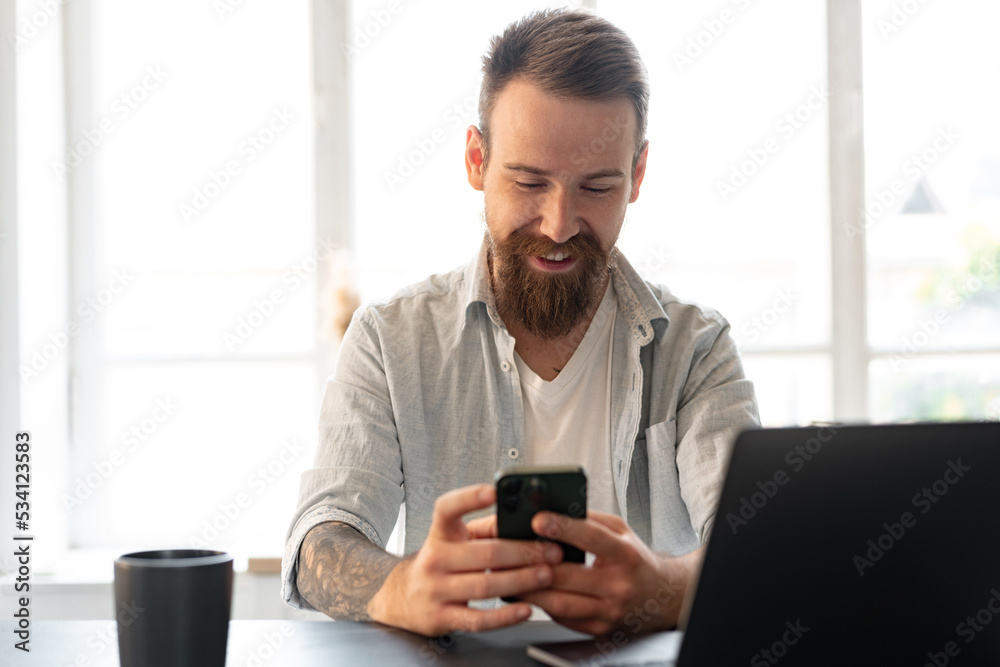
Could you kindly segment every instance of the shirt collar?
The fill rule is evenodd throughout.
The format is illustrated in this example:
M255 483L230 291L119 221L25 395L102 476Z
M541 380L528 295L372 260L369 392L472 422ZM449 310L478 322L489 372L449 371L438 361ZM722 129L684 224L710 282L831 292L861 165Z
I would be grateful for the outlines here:
M619 311L625 314L630 330L641 347L652 341L654 336L653 321L662 320L669 325L669 318L660 302L643 279L627 260L623 254L619 252L612 270L612 277L618 298Z
M470 311L476 303L481 303L485 306L487 314L494 323L502 329L506 328L496 311L494 298L491 287L488 259L488 242L484 239L476 258L466 266L464 280L466 293L465 300L466 307L465 312L465 319L467 325Z
M661 319L669 324L669 319L662 305L642 278L620 251L612 270L612 277L618 300L618 308L625 316L631 332L640 345L645 345L652 341L654 335L653 322ZM467 325L470 311L475 303L483 303L490 318L499 328L506 329L502 320L496 312L489 274L488 259L488 242L484 239L476 258L466 266L464 279L466 294L465 301L466 305L465 316Z

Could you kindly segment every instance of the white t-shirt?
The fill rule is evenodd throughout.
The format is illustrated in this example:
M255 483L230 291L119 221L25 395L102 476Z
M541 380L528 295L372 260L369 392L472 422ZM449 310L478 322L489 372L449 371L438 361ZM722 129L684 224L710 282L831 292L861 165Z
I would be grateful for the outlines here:
M525 423L525 441L528 454L527 465L582 465L588 478L588 507L620 515L620 510L614 490L611 462L611 366L614 322L617 310L617 298L610 280L605 294L582 340L569 361L556 378L549 382L539 377L515 354L522 392Z

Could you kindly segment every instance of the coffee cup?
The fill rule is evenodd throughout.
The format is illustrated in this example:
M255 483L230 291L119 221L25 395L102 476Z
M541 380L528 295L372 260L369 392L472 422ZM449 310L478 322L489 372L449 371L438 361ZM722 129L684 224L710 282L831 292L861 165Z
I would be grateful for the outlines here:
M233 556L218 551L191 549L168 549L124 554L115 561L115 612L118 623L118 640L121 667L225 667L233 578Z

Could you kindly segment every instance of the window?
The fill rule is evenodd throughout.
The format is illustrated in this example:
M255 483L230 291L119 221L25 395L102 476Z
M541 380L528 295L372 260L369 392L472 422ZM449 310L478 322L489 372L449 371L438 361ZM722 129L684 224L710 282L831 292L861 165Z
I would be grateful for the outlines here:
M729 3L725 14L696 5L627 1L596 3L597 11L622 27L636 42L651 75L650 158L642 193L627 215L620 248L645 278L667 284L678 296L715 307L729 319L756 383L762 412L769 424L831 419L829 339L830 332L825 19L822 5L804 3L752 6L748 2ZM461 3L436 3L436 13L408 4L382 29L374 30L382 3L356 0L352 5L356 23L352 39L359 49L351 59L354 92L357 253L363 298L386 297L408 283L469 261L483 236L482 197L467 184L463 163L465 127L477 123L479 71L488 36L532 9L561 3L491 3L475 15L462 10ZM366 21L375 36L359 40ZM449 34L449 39L427 39L434 34Z
M1000 418L1000 235L1000 136L995 119L1000 116L1000 91L994 83L1000 63L1000 47L987 28L1000 19L1000 7L994 2L963 0L941 4L874 2L864 4L866 182L868 195L864 215L860 222L867 234L869 272L868 337L871 348L871 418L878 421Z
M754 381L764 424L788 424L832 419L830 343L828 157L828 118L824 8L822 3L754 3L739 1L709 7L702 4L622 2L598 4L599 9L633 36L648 65L651 82L650 155L642 193L629 212L620 246L645 278L668 285L680 298L716 308L731 322L733 336L741 348L748 376Z
M987 30L1000 20L994 1L865 2L859 29L828 51L829 19L857 7L851 3L721 1L712 5L635 0L479 3L355 0L343 6L305 3L142 3L102 0L45 11L33 0L17 0L17 56L19 311L1 316L17 318L21 372L18 384L22 418L37 442L37 529L71 547L136 547L206 543L243 554L277 554L315 441L316 417L333 345L324 333L330 291L320 287L328 270L346 271L345 251L352 255L361 300L387 297L405 285L471 260L483 235L481 195L468 186L462 162L466 127L477 123L480 58L490 35L536 7L587 5L632 35L649 68L652 90L649 167L641 198L629 210L620 246L637 270L685 299L712 306L728 317L757 390L764 424L783 425L844 418L837 395L868 396L867 417L874 421L1000 417L1000 133L1000 97L991 79L1000 67L1000 48ZM829 68L863 45L864 145L831 112ZM833 240L846 238L865 254L854 295L867 305L867 323L834 302L835 289L850 271ZM855 225L836 225L829 183L834 175L867 192ZM862 372L838 376L834 330L839 324L857 333ZM330 225L324 195L339 187L349 248L320 233ZM864 173L831 170L831 149L854 141L864 153ZM315 82L328 76L349 91L341 116L316 113L329 93ZM317 138L331 122L349 139L349 151ZM347 58L343 71L314 61L324 47ZM317 164L335 164L344 182L332 183ZM344 12L328 25L315 23L319 12Z
M867 325L834 308L831 279L843 280L848 267L833 263L832 235L854 235L859 229L834 227L831 219L829 146L853 141L839 125L831 133L827 11L844 14L852 3L760 3L742 0L703 5L624 0L592 3L597 11L622 27L637 42L651 77L650 160L642 195L628 212L619 246L645 277L668 285L681 298L714 307L727 317L757 391L763 423L777 426L845 418L834 405L834 319L849 329L867 326L867 344L859 337L865 372L843 377L843 393L870 397L859 407L873 421L983 417L1000 413L996 397L997 348L991 336L1000 307L988 275L973 299L965 293L979 280L969 267L996 246L996 132L989 123L997 108L995 87L984 84L998 59L995 40L944 36L952 23L986 25L997 8L981 0L946 4L928 14L921 3L865 2L860 31L833 50L836 58L863 44L866 177L865 215L858 215L868 239L868 274L854 300L869 297ZM473 17L455 3L439 2L431 12L407 4L389 19L378 0L354 0L351 36L353 101L356 249L363 300L389 296L403 285L468 261L482 236L481 197L467 185L461 161L466 126L477 122L478 67L486 36L531 9L572 3L487 4ZM948 116L954 124L970 114L969 139L950 155L966 155L964 167L950 169L951 191L976 183L975 225L912 211L922 192L941 201L946 159L906 187L905 197L870 225L881 191L911 152L924 150ZM923 339L922 322L936 313L928 291L968 304L934 340L910 355L903 338ZM906 225L905 244L893 225ZM957 48L924 48L954 42ZM920 225L937 225L933 235Z
M67 22L68 40L60 46L58 24L39 33L20 50L20 146L23 310L21 338L25 417L37 441L53 445L39 464L37 497L55 500L50 514L64 521L44 534L65 534L68 546L140 548L171 544L220 546L247 555L279 553L298 490L298 472L310 465L322 385L323 341L317 340L317 273L338 249L317 236L313 219L312 118L309 5L304 2L229 7L226 3L157 4L94 0L86 16L67 6L58 17ZM65 93L59 85L59 48L69 54ZM65 137L45 139L64 127Z

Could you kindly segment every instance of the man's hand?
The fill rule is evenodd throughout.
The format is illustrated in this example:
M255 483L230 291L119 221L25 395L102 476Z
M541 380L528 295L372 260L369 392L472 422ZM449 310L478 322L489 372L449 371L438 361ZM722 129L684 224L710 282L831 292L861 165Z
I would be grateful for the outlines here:
M489 518L463 523L463 515L495 503L495 489L490 485L477 485L454 490L442 495L435 503L431 527L424 543L416 554L401 561L389 574L384 583L368 604L368 612L373 620L430 636L442 634L452 630L485 631L519 623L530 616L530 606L523 602L491 610L478 610L467 607L470 600L512 595L526 598L529 593L550 587L554 579L553 563L561 561L561 550L554 544L496 539Z
M593 566L562 562L554 567L555 574L551 589L522 595L521 599L541 607L557 622L574 630L595 635L602 635L626 627L636 634L676 627L684 600L703 552L703 548L674 559L657 555L616 515L590 510L586 519L576 519L547 512L539 512L532 521L533 530L539 535L571 544L596 555Z

